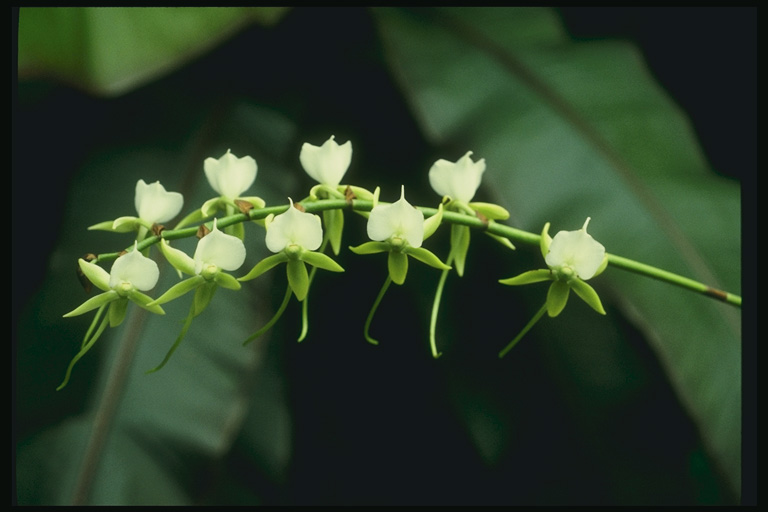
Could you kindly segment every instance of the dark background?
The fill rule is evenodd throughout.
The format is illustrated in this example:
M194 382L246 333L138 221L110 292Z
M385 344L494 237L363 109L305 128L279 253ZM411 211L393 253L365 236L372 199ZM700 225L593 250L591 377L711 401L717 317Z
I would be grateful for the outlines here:
M727 503L732 501L715 470L700 453L700 441L689 418L683 414L656 359L639 333L619 316L617 322L644 384L638 398L611 411L622 437L583 439L591 429L589 412L565 413L575 402L566 402L555 382L548 388L536 378L542 364L535 333L515 351L532 361L528 370L516 366L517 374L485 372L482 353L495 350L482 344L485 337L498 338L493 326L457 324L452 340L472 340L472 344L446 340L456 354L442 366L431 364L420 334L412 334L434 289L431 278L408 275L411 291L391 289L377 316L377 338L398 341L373 354L356 336L338 337L336 343L292 344L278 349L289 382L295 432L292 466L286 481L274 482L257 472L240 442L217 472L201 474L196 489L203 504L234 500L232 488L250 489L243 498L279 504L355 503L614 503ZM432 149L422 137L383 62L370 15L364 9L297 9L286 16L277 30L250 28L205 56L166 77L119 98L100 99L68 87L39 80L19 83L12 100L12 159L13 337L16 350L16 318L43 281L48 258L62 229L56 213L63 205L69 183L93 148L118 140L140 142L155 137L176 137L173 130L226 109L233 97L253 97L295 118L306 141L333 132L341 142L353 137L369 150L365 164L386 184L403 182L414 162L427 162ZM575 39L620 38L637 42L659 82L689 115L714 170L743 183L745 275L753 268L756 199L756 8L560 8L565 27ZM499 415L498 425L511 425L531 443L508 452L490 467L479 456L452 412L458 403L471 403L474 398L454 398L462 392L439 387L457 378L483 378L479 395L500 401L509 397L537 420L519 420L514 413L495 403L485 404ZM745 502L755 489L750 470L754 432L750 420L755 364L745 366ZM46 416L18 416L14 426L20 439L85 406L84 402L64 404ZM622 461L608 460L599 452L613 453L628 442L627 458L645 454L648 467L666 467L669 475L621 475ZM641 430L649 428L648 417L664 418L671 446L640 446ZM371 292L349 310L349 317L364 318L383 277L375 273L359 286ZM480 319L488 311L474 303L443 307L442 315ZM321 41L328 58L321 61L303 59L307 41ZM493 269L495 253L490 247L484 255L472 254L477 269ZM137 126L130 120L144 117L160 104L162 115L154 126ZM311 329L316 333L335 332L319 309ZM455 284L446 294L473 297L487 292ZM262 55L258 66L244 65L263 44L281 51ZM281 322L273 336L295 337L293 322ZM606 482L628 481L615 496L606 494ZM755 362L753 345L745 342L744 361ZM744 282L745 304L754 296L754 286ZM220 69L229 69L225 83L211 79ZM539 386L535 395L522 392L532 381ZM752 323L744 323L745 340L752 339ZM357 276L374 266L346 261L358 266ZM177 99L173 92L183 86L186 100ZM285 317L296 318L299 309L290 307ZM554 484L561 495L547 494ZM745 319L755 311L745 306ZM411 290L428 290L422 297Z

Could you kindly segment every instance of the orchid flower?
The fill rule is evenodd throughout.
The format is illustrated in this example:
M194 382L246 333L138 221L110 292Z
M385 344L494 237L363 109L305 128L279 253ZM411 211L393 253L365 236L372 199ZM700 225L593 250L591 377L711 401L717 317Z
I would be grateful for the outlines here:
M499 280L504 285L521 285L552 280L545 304L523 330L498 356L503 357L541 317L546 311L550 317L557 317L565 307L571 289L594 310L601 314L606 314L599 297L594 289L585 282L601 273L606 269L608 261L604 246L586 232L590 219L589 216L581 229L573 231L560 231L553 238L548 235L549 223L545 223L540 240L540 248L549 269L532 270L511 278Z
M149 297L142 292L154 289L159 277L159 269L155 262L141 254L135 241L133 250L118 257L113 264L109 273L97 264L79 258L78 263L80 270L89 281L104 292L89 299L77 308L63 316L74 317L98 308L97 313L81 345L81 350L70 362L64 380L57 390L63 389L68 382L74 364L90 350L107 326L116 327L122 323L126 315L128 300L153 313L165 314L164 310ZM107 315L101 318L108 305Z
M214 219L211 231L199 240L193 258L182 251L171 247L166 240L161 240L159 248L171 265L179 271L193 276L176 284L155 300L152 304L165 304L195 289L195 293L191 307L180 334L161 363L146 373L158 371L166 364L184 337L194 318L204 311L211 301L219 286L233 290L238 290L242 287L234 277L224 271L236 271L245 261L246 251L242 240L235 236L229 235L219 230L217 224L217 219Z
M265 224L267 229L265 240L267 248L275 254L264 259L254 266L251 271L238 280L245 281L253 279L281 263L287 262L287 272L289 287L299 301L303 301L307 295L309 286L309 278L305 263L330 271L339 272L344 270L336 262L326 255L315 251L322 245L323 233L320 217L303 211L289 198L290 205L287 210L279 215L267 217Z
M134 204L139 217L131 216L120 217L113 221L107 221L89 227L88 230L105 230L119 232L128 232L138 230L139 234L137 240L143 239L147 232L152 229L153 225L166 222L177 216L183 207L183 196L177 192L168 192L159 181L148 184L142 178L136 183Z
M332 198L340 199L347 198L353 188L365 197L369 193L360 187L349 187L351 191L346 191L346 187L340 186L340 182L348 169L351 162L352 152L352 145L350 140L340 146L335 140L333 135L321 146L315 146L309 143L303 143L299 158L303 168L311 178L319 183L310 190L309 200ZM339 255L344 221L343 212L337 209L323 211L323 221L327 237L330 242L334 254Z
M404 186L401 186L401 198L392 204L382 205L378 204L378 188L374 195L374 206L371 210L367 225L367 232L372 241L349 249L358 254L373 254L388 251L388 276L375 301L364 327L364 336L369 343L377 345L378 341L368 335L369 327L376 310L391 282L402 285L406 279L408 268L408 255L435 268L449 271L451 267L445 264L430 251L422 247L423 241L435 231L442 217L442 206L439 213L425 221L423 213L411 205L405 198Z
M238 213L245 213L254 208L263 208L265 204L264 200L255 196L242 196L252 186L257 175L257 162L250 156L238 157L228 150L219 158L206 158L203 167L209 185L220 195L206 201L200 209L193 212L182 220L176 227L177 229L203 220L212 216L218 211L223 211L227 215ZM244 239L244 227L242 223L237 223L225 228L226 233Z

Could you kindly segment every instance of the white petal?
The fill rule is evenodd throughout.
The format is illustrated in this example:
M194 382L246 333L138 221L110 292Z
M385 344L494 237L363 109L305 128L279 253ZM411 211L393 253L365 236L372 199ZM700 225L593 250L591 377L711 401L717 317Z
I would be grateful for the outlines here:
M306 143L303 144L300 154L300 161L307 174L316 181L322 184L334 187L339 185L351 162L352 150L351 140L340 146L336 143L332 135L323 145L319 147Z
M281 252L289 245L296 245L312 251L320 247L323 235L322 224L319 216L301 211L295 208L291 200L290 207L285 212L275 217L268 226L265 241L268 249L275 253Z
M183 206L183 197L180 193L174 192L167 192L159 181L148 185L142 179L137 182L135 192L135 206L140 218L151 224L167 222L179 214Z
M405 239L411 247L417 248L422 245L424 233L424 215L405 200L403 187L401 194L401 199L389 205L377 205L370 213L367 225L368 236L375 241L386 241L393 237Z
M582 229L574 231L561 231L556 234L549 247L549 251L545 259L548 266L555 268L567 266L574 270L577 276L584 280L590 279L601 265L605 255L605 247L586 232L586 222Z
M231 271L236 270L245 262L246 251L242 240L234 236L221 232L217 227L215 218L214 223L213 230L205 236L199 241L194 255L195 269L195 274L200 274L205 265L215 265L221 269Z
M208 158L204 161L204 168L206 176L212 188L222 196L231 199L239 198L253 183L257 174L257 165L254 159L249 156L238 158L228 150L220 159Z
M430 185L441 196L449 196L460 201L469 202L474 196L481 182L486 166L484 159L474 162L470 159L471 150L455 163L442 159L435 162L429 172Z
M139 251L135 249L117 258L111 269L109 284L110 288L115 289L124 283L129 283L138 290L144 291L151 290L157 283L159 276L159 270L157 264L151 259L146 257Z

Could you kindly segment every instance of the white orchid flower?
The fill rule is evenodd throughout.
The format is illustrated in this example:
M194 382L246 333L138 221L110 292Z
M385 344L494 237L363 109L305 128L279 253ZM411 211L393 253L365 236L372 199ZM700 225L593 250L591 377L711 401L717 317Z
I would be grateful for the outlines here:
M376 241L389 241L398 244L404 241L412 248L420 248L424 238L424 216L422 212L415 208L404 198L404 186L401 186L401 199L389 205L377 205L371 210L367 225L367 232L370 239Z
M159 181L148 184L141 178L136 184L134 202L138 217L132 216L124 216L111 221L106 221L89 227L88 230L104 230L116 232L123 232L138 231L137 241L143 239L147 232L153 225L169 221L178 215L183 206L183 196L177 192L168 192Z
M223 197L231 200L238 199L253 183L257 174L257 162L250 156L238 158L228 150L220 159L208 158L204 161L204 171L211 187Z
M267 231L265 240L267 248L274 253L280 253L290 246L296 246L311 251L317 250L322 243L323 231L320 216L300 211L294 206L293 202L289 197L290 207L283 213L274 217L267 226Z
M590 218L588 217L581 229L573 231L561 231L557 233L550 243L545 259L548 266L553 270L585 280L593 278L605 260L605 247L587 233L587 228Z
M159 306L150 305L152 299L141 292L150 290L155 287L159 278L159 270L157 264L152 260L144 256L137 248L137 242L134 242L134 249L118 257L113 264L110 273L97 264L80 259L78 263L81 270L91 283L104 292L91 298L74 310L64 315L65 318L79 315L114 302L120 302L119 307L110 307L110 324L113 328L121 323L125 315L127 300L131 300L140 306L160 315L165 313Z
M168 192L159 181L148 185L143 179L139 179L136 185L135 194L135 206L140 218L150 224L167 222L177 216L183 207L183 196L177 192Z
M97 312L77 354L71 360L62 383L57 387L57 391L63 389L69 381L73 367L94 345L106 328L119 326L125 318L129 300L155 314L165 314L164 310L158 305L152 303L152 299L141 292L153 289L159 278L158 266L154 261L142 255L135 242L134 249L118 257L113 264L109 273L97 264L79 258L78 263L83 274L103 292L91 298L74 310L64 315L64 317L76 316L98 308Z
M341 145L335 142L333 134L323 145L318 147L308 143L303 143L300 154L300 162L307 174L320 184L334 188L339 185L351 162L352 152L351 140Z
M319 216L299 210L289 197L289 206L286 211L277 216L267 218L265 224L267 229L265 240L268 249L275 254L267 257L254 266L250 272L238 280L245 281L253 279L281 263L287 263L287 274L289 287L300 302L306 298L309 289L310 281L306 267L306 263L318 268L341 273L344 269L328 256L316 251L322 245L323 235L322 223Z
M199 241L193 258L194 262L194 274L213 275L220 270L235 271L245 262L246 251L242 240L234 236L221 232L217 226L217 219L214 219L213 230Z
M455 163L442 159L434 163L429 172L429 180L432 187L439 195L444 196L467 203L471 201L480 185L486 166L484 158L474 163L470 157L473 153L469 151Z

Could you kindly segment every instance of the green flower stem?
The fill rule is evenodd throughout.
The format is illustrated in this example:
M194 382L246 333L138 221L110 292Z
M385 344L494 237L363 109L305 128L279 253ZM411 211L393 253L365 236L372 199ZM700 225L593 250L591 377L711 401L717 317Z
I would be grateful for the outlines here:
M736 306L740 308L742 304L742 299L740 296L716 289L696 281L655 267L613 254L607 254L609 265L642 275L646 276L696 292Z
M452 269L442 270L441 274L433 303L430 321L429 337L432 354L435 359L440 357L441 353L437 351L436 344L436 329L439 307L444 287L447 277L451 270ZM446 261L446 265L450 266L453 260L453 252L450 253Z
M655 267L626 258L609 254L609 264L616 267L682 287L689 290L717 299L737 307L741 307L741 296L722 291L701 283ZM469 226L512 241L539 247L540 235L521 230L492 221L483 220L475 216L455 212L443 211L443 221L453 224ZM316 201L301 203L307 212L316 213L333 209L349 209L360 212L369 212L373 207L373 201L332 199L324 199ZM246 214L239 213L218 219L218 225L220 229L231 225L264 218L271 214L278 215L288 209L289 205L283 205L251 210ZM198 227L162 231L162 238L172 240L192 237L197 233ZM153 235L138 243L138 249L143 250L160 241L161 237ZM120 252L98 254L96 262L111 262L119 256ZM436 208L416 207L428 218L438 213ZM126 250L133 249L129 246Z
M292 290L290 286L288 286L283 301L275 314L270 321L243 342L243 347L266 332L277 322L285 310L289 302L290 298L292 294Z
M547 310L547 304L545 303L517 336L499 353L498 357L503 358L523 337L541 318Z
M372 338L369 334L369 328L375 313L383 297L392 281L391 277L388 275L370 311L365 323L364 330L364 336L368 342L374 345L378 345L380 343L378 341Z
M302 329L299 337L297 341L300 342L304 340L308 332L308 302L309 296L308 293L302 302ZM324 253L329 241L328 231L326 229L321 246L317 252ZM317 267L313 266L312 267L309 274L308 282L310 287L314 277L317 271Z

